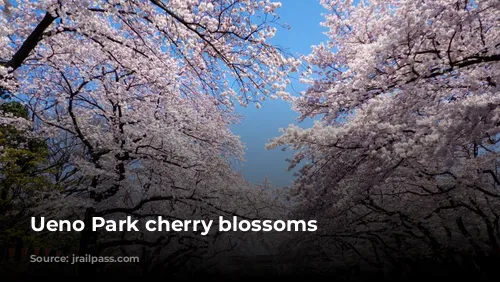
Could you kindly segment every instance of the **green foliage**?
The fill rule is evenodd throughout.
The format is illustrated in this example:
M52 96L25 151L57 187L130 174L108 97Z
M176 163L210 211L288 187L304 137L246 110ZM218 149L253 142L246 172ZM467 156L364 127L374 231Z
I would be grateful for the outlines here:
M27 133L8 125L0 127L0 166L2 169L2 177L0 183L0 189L2 189L2 201L8 200L7 190L15 189L30 190L44 189L51 184L47 179L46 172L42 167L46 162L49 155L49 151L46 143L39 139L31 137ZM28 112L21 103L14 102L11 102L1 105L0 110L13 114L17 117L28 118Z
M0 131L0 245L12 244L20 240L26 244L35 244L38 239L31 234L27 220L27 213L29 208L35 204L33 198L33 192L55 188L48 176L49 171L48 166L49 149L46 143L42 140L30 136L29 132L20 130L10 125L2 125ZM30 114L25 107L20 103L14 102L8 102L0 105L0 110L5 113L10 113L17 117L28 119Z
M0 107L0 111L7 112L5 113L10 113L17 117L21 117L27 119L29 118L29 113L28 111L21 103L17 102L6 102L8 103L1 104Z

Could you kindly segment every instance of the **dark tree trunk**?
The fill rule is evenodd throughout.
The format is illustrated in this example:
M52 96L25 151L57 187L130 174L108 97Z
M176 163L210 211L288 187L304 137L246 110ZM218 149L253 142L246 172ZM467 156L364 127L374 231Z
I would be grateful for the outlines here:
M51 14L47 12L42 20L24 42L20 48L8 62L1 63L3 65L12 68L11 72L20 67L28 56L34 50L38 43L42 40L42 36L46 29L53 23L56 18L51 15Z
M85 216L84 220L85 224L85 229L82 231L80 239L80 246L78 268L78 275L83 278L87 278L91 279L96 278L97 274L98 262L99 255L97 245L97 232L92 231L92 217L94 216L95 210L94 208L88 208L85 212Z

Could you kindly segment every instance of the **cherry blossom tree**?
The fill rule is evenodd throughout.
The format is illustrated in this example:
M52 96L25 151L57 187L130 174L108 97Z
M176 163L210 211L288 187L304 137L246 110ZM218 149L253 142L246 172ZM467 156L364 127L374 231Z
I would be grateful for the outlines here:
M278 209L273 197L249 184L232 168L231 161L241 159L243 147L238 137L232 134L229 127L236 119L233 113L234 104L260 103L268 98L289 100L289 94L285 92L289 73L297 69L299 62L268 42L279 27L275 11L281 4L277 2L232 0L148 1L25 1L16 6L0 1L9 12L0 17L0 85L29 107L39 136L51 139L56 144L71 144L72 152L62 178L67 184L64 193L54 193L40 205L39 212L63 218L78 217L88 222L93 216L151 218L161 215L171 219L205 219L220 215L237 215L244 218L272 216ZM79 252L86 254L133 252L160 258L158 265L177 266L205 254L213 256L214 252L203 252L220 233L205 238L196 234L149 234L128 232L121 234L98 234L87 229L82 232Z
M302 78L310 86L293 104L303 119L310 117L320 119L311 128L289 127L269 144L269 148L284 146L298 150L289 167L302 165L294 188L296 199L300 204L297 213L307 217L322 218L320 233L312 235L319 252L330 258L359 261L359 256L373 263L397 262L405 258L424 256L442 257L449 253L470 254L499 254L499 175L500 91L500 28L498 19L500 5L498 1L440 1L372 0L368 1L322 0L322 4L329 10L323 25L328 28L329 41L313 47L312 53L304 58L309 68Z

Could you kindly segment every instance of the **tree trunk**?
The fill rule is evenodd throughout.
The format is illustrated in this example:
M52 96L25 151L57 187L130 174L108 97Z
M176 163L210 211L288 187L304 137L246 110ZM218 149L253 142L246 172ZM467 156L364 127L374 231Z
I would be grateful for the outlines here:
M78 268L78 275L83 278L87 278L91 279L96 278L98 265L98 258L99 256L97 246L97 232L92 231L92 218L95 212L95 208L87 208L84 219L85 227L81 234L80 241L80 246Z

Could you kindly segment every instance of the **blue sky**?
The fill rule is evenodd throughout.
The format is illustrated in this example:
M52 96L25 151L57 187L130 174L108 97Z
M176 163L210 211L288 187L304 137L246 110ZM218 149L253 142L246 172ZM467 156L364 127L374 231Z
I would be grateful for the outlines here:
M266 150L265 146L271 138L280 136L279 128L285 128L292 123L296 123L297 113L292 111L289 103L281 100L269 100L262 103L262 108L258 109L252 104L245 108L237 106L237 112L244 117L241 123L232 127L234 133L240 136L246 147L245 161L242 167L238 167L249 181L258 183L263 181L266 176L277 187L289 185L293 179L293 173L286 171L288 165L285 159L293 156L291 151L284 152L279 149ZM285 49L294 56L306 55L311 52L311 46L326 41L327 37L323 33L327 30L319 25L324 19L322 14L328 12L320 5L319 0L280 0L283 6L277 10L280 16L279 23L288 25L291 29L279 29L275 37L271 42ZM295 95L307 88L295 79L288 90ZM307 127L311 126L312 122L308 121L299 124L300 126ZM15 5L18 1L12 1Z
M279 128L285 128L292 123L305 127L311 126L312 122L308 121L301 123L296 122L298 114L292 110L289 103L279 100L269 100L261 104L262 108L258 109L252 105L245 108L237 108L238 113L244 117L240 124L233 126L233 132L241 137L247 148L245 157L245 161L240 169L248 180L254 182L262 182L266 175L274 186L285 186L290 184L293 179L293 172L285 171L288 165L285 159L292 156L292 152L284 152L279 149L266 150L265 145L272 138L280 135ZM277 45L284 47L292 54L297 56L310 54L311 46L326 41L327 37L323 33L327 30L319 25L324 19L322 15L326 10L320 5L319 0L281 0L283 6L277 10L280 16L280 22L290 25L290 30L282 29L278 30L276 36L271 42ZM298 95L300 91L305 90L306 86L295 80L289 89L294 95Z

